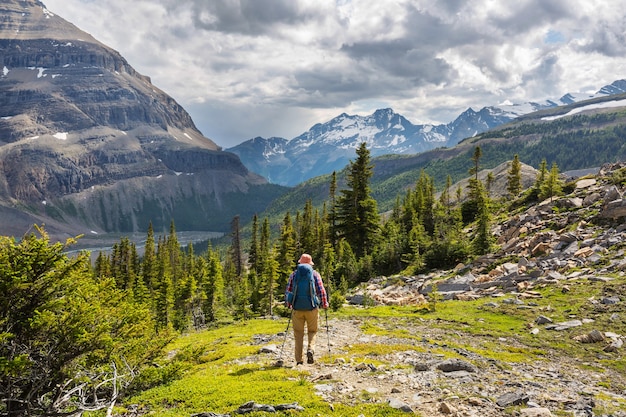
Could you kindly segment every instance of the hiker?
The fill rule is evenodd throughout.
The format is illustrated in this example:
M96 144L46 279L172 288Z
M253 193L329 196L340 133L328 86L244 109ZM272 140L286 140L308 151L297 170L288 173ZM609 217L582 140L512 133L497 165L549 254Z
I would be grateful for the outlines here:
M316 334L318 330L319 312L319 307L326 309L328 308L328 301L326 292L320 274L312 268L314 264L310 255L305 253L301 255L296 270L290 275L286 290L286 299L288 307L292 309L292 317L295 342L295 358L297 366L303 364L303 344L305 325L306 324L308 340L307 351L307 363L310 364L314 363L314 354Z

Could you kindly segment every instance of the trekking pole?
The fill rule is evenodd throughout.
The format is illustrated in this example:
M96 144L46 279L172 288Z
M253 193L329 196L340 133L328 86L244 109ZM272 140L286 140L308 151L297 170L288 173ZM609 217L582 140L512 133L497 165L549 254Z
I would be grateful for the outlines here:
M294 311L290 309L290 314L288 318L288 321L287 326L285 330L285 335L282 346L280 352L279 358L276 363L276 366L280 367L283 366L284 362L282 358L283 356L283 352L288 333L289 325L290 325L291 317Z
M328 316L327 309L328 308L324 309L325 313L325 317L327 333L328 348L328 352L329 356L331 355L330 342L330 338L328 320Z

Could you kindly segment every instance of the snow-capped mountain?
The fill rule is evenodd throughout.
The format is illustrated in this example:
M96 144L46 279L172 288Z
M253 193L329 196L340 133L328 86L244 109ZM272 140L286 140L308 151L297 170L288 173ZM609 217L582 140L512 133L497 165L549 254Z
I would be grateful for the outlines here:
M437 125L431 124L414 125L404 117L390 109L380 109L367 116L342 114L325 123L316 124L304 133L290 140L274 137L267 139L259 137L249 140L227 150L238 155L247 168L266 177L271 183L292 186L313 177L344 168L349 161L355 159L355 150L362 142L366 143L373 157L385 154L415 154L439 147L455 145L465 138L474 136L526 114L545 109L569 104L596 97L617 94L626 92L626 80L619 80L603 87L594 94L565 94L560 99L515 104L510 102L483 108L477 112L470 107L450 123Z

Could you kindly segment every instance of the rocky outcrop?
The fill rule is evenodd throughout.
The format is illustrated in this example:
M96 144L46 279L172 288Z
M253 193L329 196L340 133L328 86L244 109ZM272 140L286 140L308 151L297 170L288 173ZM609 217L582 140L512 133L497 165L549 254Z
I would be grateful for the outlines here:
M249 172L236 155L225 152L198 131L189 115L176 101L153 85L149 78L140 74L118 53L47 10L41 2L34 0L9 0L0 5L0 167L0 204L6 213L14 213L0 220L0 234L23 234L33 222L51 224L70 233L90 231L145 231L150 220L159 228L176 219L195 230L205 230L210 227L226 231L233 215L250 216L275 197L276 189L269 193L261 189L268 183L259 175ZM244 207L249 192L249 198L260 203L257 207Z
M438 293L445 299L471 300L486 297L504 297L508 294L513 294L515 299L531 299L537 296L532 288L539 285L556 284L564 285L570 280L610 280L609 275L626 271L623 244L626 240L626 226L623 222L626 212L622 213L615 208L623 205L624 186L613 178L620 178L626 168L626 162L602 166L597 175L575 180L570 194L539 203L493 227L493 232L497 237L498 250L474 260L470 265L457 265L455 276L443 278L448 271L435 272L414 276L379 277L369 282L349 297L349 301L355 304L371 303L389 305L408 305L426 303L435 285Z

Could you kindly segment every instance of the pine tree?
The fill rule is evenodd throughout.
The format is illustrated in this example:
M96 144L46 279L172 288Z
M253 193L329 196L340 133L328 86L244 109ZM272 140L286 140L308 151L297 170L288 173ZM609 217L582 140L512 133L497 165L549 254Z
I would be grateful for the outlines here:
M487 197L489 197L491 196L490 191L491 193L491 188L495 180L494 174L491 170L490 172L488 172L486 179L486 189Z
M300 220L298 232L301 250L303 253L314 253L316 246L316 233L314 223L314 214L313 205L311 199L306 200L303 214Z
M547 161L544 157L541 162L537 175L534 186L533 187L534 191L538 197L538 199L541 194L541 190L542 186L548 175L547 165Z
M479 186L477 192L477 227L473 242L474 254L481 255L489 252L494 241L490 228L491 220L491 216L489 203L489 199L485 191L478 182Z
M233 219L231 223L231 243L229 255L235 270L234 270L236 277L241 277L243 273L243 264L242 245L240 233L240 218L237 214Z
M254 270L258 274L260 273L259 254L258 231L258 217L255 213L252 220L251 233L250 244L248 258L248 262L251 270Z
M339 234L350 244L357 256L361 257L365 254L371 252L376 242L379 226L378 210L376 201L371 197L370 180L373 174L373 167L370 161L370 153L364 142L357 148L357 160L350 162L346 189L341 190L341 195L337 200L337 217Z
M295 244L295 235L290 214L288 211L284 217L281 227L278 245L277 257L278 267L278 280L277 285L279 290L283 290L286 288L288 277L293 270L295 265L295 256L296 251Z
M508 172L507 179L507 191L511 197L515 198L519 196L520 192L522 191L521 174L521 163L518 154L515 154Z
M96 259L94 267L94 272L95 276L101 279L110 278L111 276L111 267L109 257L105 253L101 251Z
M157 256L158 263L157 272L155 292L156 321L159 328L163 329L171 326L173 317L174 301L174 292L171 274L170 261L170 257L166 243L160 238L158 243Z
M559 170L556 162L553 162L551 169L549 173L545 178L541 185L539 196L541 201L548 198L552 201L553 197L562 194L562 181L559 177Z
M154 291L156 284L157 272L157 267L155 249L155 240L153 227L150 221L148 228L146 240L144 248L144 253L141 272L142 274L143 280L149 291Z
M331 180L329 188L329 206L328 217L329 237L330 241L334 248L336 248L338 231L336 222L337 218L337 206L336 202L337 184L337 176L334 170L331 175Z
M220 310L224 307L224 291L223 270L218 255L210 247L206 254L205 279L202 280L201 288L204 293L204 297L202 307L206 320L212 322L216 321L220 314Z
M474 175L474 179L477 183L478 179L478 175L480 166L480 160L482 157L482 150L480 146L476 146L473 153L472 160L474 164L470 171L469 170L470 175Z

